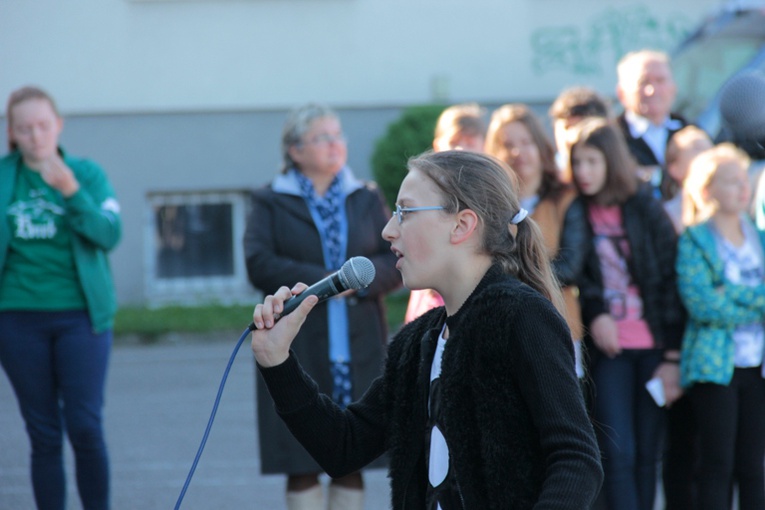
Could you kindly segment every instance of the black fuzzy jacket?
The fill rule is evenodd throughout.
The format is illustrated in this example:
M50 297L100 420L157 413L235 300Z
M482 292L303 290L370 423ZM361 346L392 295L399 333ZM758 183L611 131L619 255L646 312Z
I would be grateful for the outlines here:
M573 349L567 326L548 300L532 289L493 266L458 313L448 319L450 334L443 356L441 377L444 432L452 458L465 509L589 509L603 480L599 452L574 371ZM444 308L434 309L403 328L390 345L384 375L376 381L362 399L342 411L317 390L315 383L304 373L294 355L280 366L260 370L275 401L276 408L293 433L332 477L353 472L387 451L390 459L392 509L424 509L427 479L424 445L430 368L438 336L444 321Z

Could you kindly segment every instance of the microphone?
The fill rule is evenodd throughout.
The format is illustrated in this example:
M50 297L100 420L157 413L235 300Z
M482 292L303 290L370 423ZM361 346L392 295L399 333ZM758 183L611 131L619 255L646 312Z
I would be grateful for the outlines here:
M300 294L285 302L283 311L277 319L289 314L299 306L305 298L311 295L316 295L321 302L348 290L355 290L366 288L373 280L375 276L375 268L372 262L367 258L358 256L347 260L338 271L313 284ZM248 328L255 331L255 327L252 322Z
M725 124L737 141L748 141L761 142L765 141L765 75L756 71L750 71L731 78L722 88L720 94L720 114Z

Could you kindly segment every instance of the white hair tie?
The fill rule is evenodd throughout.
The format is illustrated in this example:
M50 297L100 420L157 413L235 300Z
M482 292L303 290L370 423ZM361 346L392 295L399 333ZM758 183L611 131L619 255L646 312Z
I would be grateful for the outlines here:
M526 218L528 214L527 210L523 208L520 208L519 212L511 219L510 223L514 225L518 224Z

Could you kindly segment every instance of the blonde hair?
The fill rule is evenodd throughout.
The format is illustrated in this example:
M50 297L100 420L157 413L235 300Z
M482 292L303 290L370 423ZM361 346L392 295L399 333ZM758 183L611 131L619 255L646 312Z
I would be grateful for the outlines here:
M6 108L6 117L8 125L11 126L13 122L13 113L12 111L15 106L28 100L44 100L49 103L56 117L60 117L56 104L52 97L47 92L40 88L35 86L26 86L12 92L9 97ZM8 142L9 151L13 152L19 148L16 142L9 137Z
M665 158L666 165L672 164L678 160L684 147L690 142L697 139L704 139L711 142L710 136L702 129L693 125L689 125L682 128L671 135L666 147Z
M671 63L670 58L667 53L661 51L648 49L644 49L637 51L629 52L620 59L617 65L617 75L619 85L632 87L635 84L634 75L639 65L643 65L646 61L657 61L671 67Z
M726 142L715 146L701 153L692 160L682 191L682 223L686 226L697 224L706 220L714 214L715 210L714 204L704 197L704 192L710 184L720 166L726 163L736 163L745 169L749 167L750 160L746 153L731 143Z
M565 308L558 283L552 271L548 255L542 239L542 235L536 223L529 216L516 225L510 221L521 209L517 192L518 186L513 173L506 164L491 156L467 151L451 150L439 152L427 152L409 160L407 168L421 172L435 184L442 196L442 204L447 212L454 213L467 209L472 210L480 219L483 251L508 274L512 275L536 290L549 299L560 313L564 313Z

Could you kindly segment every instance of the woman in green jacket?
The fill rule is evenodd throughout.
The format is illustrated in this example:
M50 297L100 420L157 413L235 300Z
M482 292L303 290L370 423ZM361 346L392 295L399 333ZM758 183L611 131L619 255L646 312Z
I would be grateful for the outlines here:
M25 87L12 93L7 108L9 154L0 160L0 207L5 213L0 225L0 361L13 387L30 438L32 483L38 509L61 509L66 505L66 488L62 456L64 429L74 450L78 488L83 510L109 508L109 469L102 423L103 396L116 302L107 255L118 243L121 233L119 206L104 172L93 162L67 156L57 145L63 122L50 95L36 87Z

